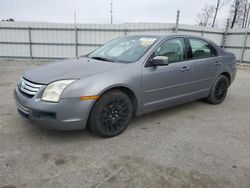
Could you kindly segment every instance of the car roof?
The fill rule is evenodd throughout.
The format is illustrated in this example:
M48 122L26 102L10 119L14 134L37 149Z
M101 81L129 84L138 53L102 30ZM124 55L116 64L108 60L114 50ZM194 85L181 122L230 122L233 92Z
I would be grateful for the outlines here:
M159 39L163 39L169 37L190 37L199 39L207 41L209 43L215 44L214 43L214 42L207 38L200 36L187 34L171 33L146 33L144 34L136 34L126 35L125 37L133 36L144 37L157 37Z
M205 39L204 37L200 36L186 34L170 33L146 33L144 34L137 34L125 35L128 36L137 36L146 37L144 36L153 37L161 38L172 37L176 37L174 36L179 37L177 36L186 37L191 37Z
M127 37L130 36L148 37L156 37L160 40L164 40L165 38L172 37L186 37L186 38L190 37L203 40L207 42L215 48L216 48L216 50L221 52L223 50L220 47L211 40L202 36L192 35L188 34L172 33L144 33L146 34L142 33L144 34L136 34L126 35Z

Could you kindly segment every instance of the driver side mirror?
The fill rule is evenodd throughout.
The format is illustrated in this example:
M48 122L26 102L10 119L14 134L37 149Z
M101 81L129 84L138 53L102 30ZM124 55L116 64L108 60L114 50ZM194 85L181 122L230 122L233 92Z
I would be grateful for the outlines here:
M158 56L154 57L151 61L151 63L155 66L165 66L169 64L168 57L164 56Z

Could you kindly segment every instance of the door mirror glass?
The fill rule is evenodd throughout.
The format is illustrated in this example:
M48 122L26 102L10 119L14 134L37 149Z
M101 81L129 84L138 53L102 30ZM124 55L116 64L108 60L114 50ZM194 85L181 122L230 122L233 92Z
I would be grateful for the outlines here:
M168 57L166 56L157 56L152 59L152 64L155 66L165 66L169 64L168 59Z

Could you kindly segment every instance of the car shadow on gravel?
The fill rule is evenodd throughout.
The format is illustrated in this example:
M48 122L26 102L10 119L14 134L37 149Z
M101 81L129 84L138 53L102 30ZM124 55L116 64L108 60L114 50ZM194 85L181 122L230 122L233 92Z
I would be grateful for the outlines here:
M160 124L160 122L159 121L163 119L167 116L170 117L180 113L182 113L189 110L193 110L202 106L210 105L203 99L195 101L194 101L176 106L167 108L164 108L159 110L144 114L140 116L136 117L132 120L132 124L136 126L135 124L140 123L138 122L156 121L156 124Z
M203 100L198 100L200 101L196 101L177 106L169 108L163 109L149 113L136 117L134 117L129 125L128 124L128 129L123 133L122 134L126 133L126 131L134 131L136 130L132 130L136 128L147 129L144 124L146 124L143 122L146 122L154 124L161 124L160 120L164 119L166 117L170 117L188 110L192 110L196 108L200 108L201 105L207 105L205 101ZM41 128L34 125L29 122L25 121L25 124L30 127L29 134L33 134L34 136L36 135L41 137L41 136L52 139L59 139L63 142L67 142L71 140L84 139L86 139L91 140L89 139L95 140L104 139L94 134L93 134L89 128L87 128L83 130L63 131L53 130Z

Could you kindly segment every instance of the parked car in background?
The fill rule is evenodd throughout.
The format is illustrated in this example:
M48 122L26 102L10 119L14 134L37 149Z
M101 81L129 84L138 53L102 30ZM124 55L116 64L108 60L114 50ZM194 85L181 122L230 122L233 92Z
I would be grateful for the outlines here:
M88 126L94 132L103 137L110 137L115 136L121 133L125 130L133 116L141 115L153 111L173 106L203 98L213 104L219 104L225 99L228 88L235 78L236 72L236 60L234 54L226 52L211 41L200 37L174 34L166 35L137 35L120 37L104 45L88 55L41 66L27 71L22 75L14 91L14 96L16 100L18 112L25 118L38 125L49 129L68 130L84 129Z

